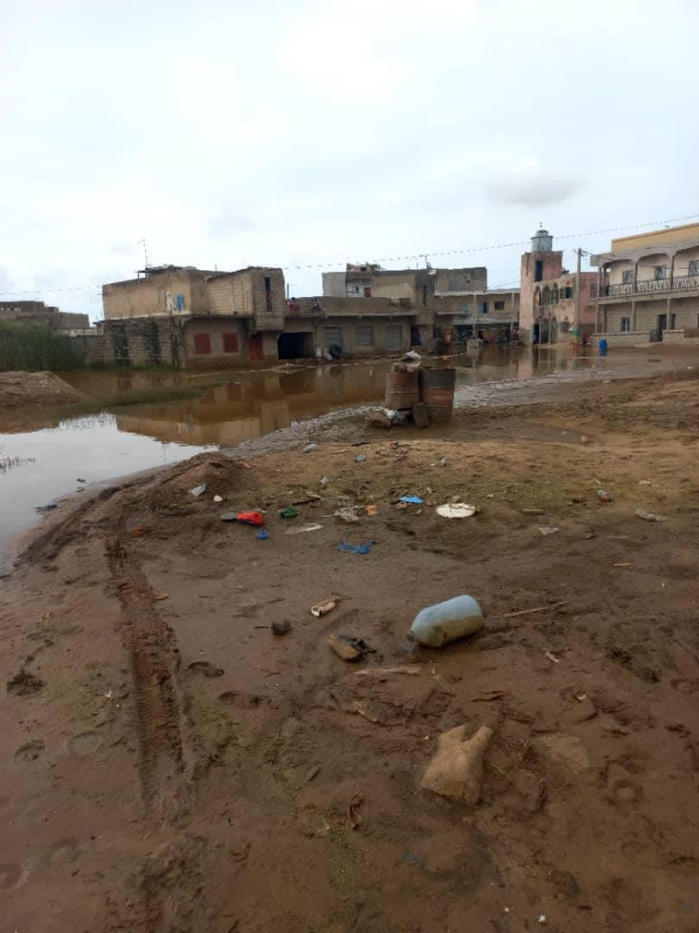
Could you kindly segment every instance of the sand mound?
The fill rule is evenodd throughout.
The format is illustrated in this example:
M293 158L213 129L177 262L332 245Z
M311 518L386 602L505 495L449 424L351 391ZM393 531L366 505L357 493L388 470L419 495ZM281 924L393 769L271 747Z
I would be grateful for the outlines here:
M149 492L146 498L147 506L154 512L165 514L177 514L193 511L202 501L210 502L213 495L220 495L226 502L251 484L248 470L239 462L217 453L203 453L169 470ZM189 491L205 483L207 492L200 499L192 495Z
M85 395L51 372L34 372L12 371L0 374L0 411L23 407L60 405L74 403L84 399Z

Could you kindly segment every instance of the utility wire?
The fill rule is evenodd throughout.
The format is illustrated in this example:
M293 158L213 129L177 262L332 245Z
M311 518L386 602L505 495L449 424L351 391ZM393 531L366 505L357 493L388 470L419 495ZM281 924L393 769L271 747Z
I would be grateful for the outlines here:
M370 261L374 264L422 259L435 257L488 251L528 245L529 239L504 243L442 251L427 251L399 256L378 258ZM572 234L556 235L557 240L577 239L604 234L664 225L699 218L699 214L694 214L646 223L609 228ZM0 292L4 296L48 294L88 290L101 290L102 285L84 285L78 286L59 287L51 289L34 289L10 292ZM333 268L344 265L340 260L335 262L286 265L281 267L284 271Z

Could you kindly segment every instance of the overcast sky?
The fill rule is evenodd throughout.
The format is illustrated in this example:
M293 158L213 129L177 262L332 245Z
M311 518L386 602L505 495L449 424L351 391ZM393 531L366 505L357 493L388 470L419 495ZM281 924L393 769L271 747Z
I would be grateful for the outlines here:
M428 0L198 0L1 0L0 291L3 297L35 297L101 318L101 283L131 277L144 263L143 238L151 264L172 263L233 270L249 265L283 266L293 295L320 293L320 270L290 267L318 263L340 270L346 261L414 259L383 263L389 267L423 264L425 253L433 265L488 265L490 285L516 284L522 246L467 252L476 248L527 241L541 221L555 235L575 235L554 243L560 248L606 249L611 235L591 232L699 214L698 0Z

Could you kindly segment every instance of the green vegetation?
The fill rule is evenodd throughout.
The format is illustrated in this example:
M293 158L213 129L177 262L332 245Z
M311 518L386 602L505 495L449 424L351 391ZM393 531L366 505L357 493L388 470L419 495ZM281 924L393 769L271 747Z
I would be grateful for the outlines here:
M72 339L67 336L55 333L46 325L12 322L0 322L0 371L22 370L27 371L63 371L83 368L85 364L83 356L75 349Z

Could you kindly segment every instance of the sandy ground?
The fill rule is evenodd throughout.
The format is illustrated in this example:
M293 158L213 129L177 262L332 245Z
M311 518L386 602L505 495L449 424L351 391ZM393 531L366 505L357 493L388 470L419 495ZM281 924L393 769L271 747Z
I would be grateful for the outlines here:
M85 395L51 372L31 372L18 371L0 373L0 415L20 408L63 405L84 400Z
M352 931L630 931L680 933L699 930L699 637L698 629L699 377L690 371L623 383L593 380L542 404L466 409L443 431L371 433L356 421L319 430L316 451L277 450L243 461L205 455L154 476L132 479L56 510L31 537L0 595L1 669L7 691L0 705L3 929L69 931L348 933ZM439 734L460 723L493 726L496 736L485 757L482 803L471 809L419 788ZM482 633L441 650L414 649L404 635L419 608L466 591L480 600L487 621ZM357 666L342 662L326 646L330 633L358 636L376 650ZM270 540L259 541L253 528L219 521L220 511L266 508ZM445 521L433 509L456 495L480 508L471 520ZM359 506L360 522L348 526L333 516L337 504ZM366 556L337 551L339 541L377 542ZM320 620L309 606L333 594L340 605ZM425 506L398 509L402 494L422 495ZM295 501L300 517L281 521L276 510ZM634 516L639 507L668 519L652 524ZM275 638L269 625L286 620L292 631ZM206 481L207 494L196 500L187 490ZM612 503L598 500L599 487L614 495ZM291 535L310 521L323 527Z

